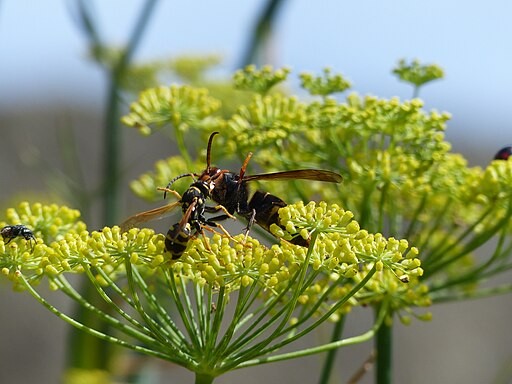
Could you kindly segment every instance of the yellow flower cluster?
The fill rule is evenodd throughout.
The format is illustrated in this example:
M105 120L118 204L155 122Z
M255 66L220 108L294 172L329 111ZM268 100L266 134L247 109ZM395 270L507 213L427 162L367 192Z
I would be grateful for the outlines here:
M351 213L334 204L316 203L290 205L280 210L280 219L285 231L274 225L273 230L284 239L280 244L268 248L255 239L239 235L232 238L216 234L210 238L201 236L191 240L189 246L180 259L173 262L164 250L164 236L149 229L133 229L122 233L119 227L106 227L99 231L89 233L78 220L78 213L65 207L30 205L23 203L19 211L9 210L10 218L24 219L26 223L34 223L42 228L52 228L58 223L68 228L68 232L48 242L38 237L37 245L31 249L28 244L20 246L15 242L6 246L0 241L0 269L16 283L18 274L22 274L28 281L35 282L46 276L51 280L64 273L93 273L101 284L107 284L106 278L116 281L126 276L126 262L157 277L161 282L165 282L165 273L170 272L180 279L202 286L223 287L228 292L255 285L263 296L286 294L297 290L301 292L299 305L314 305L321 297L325 302L321 308L327 309L343 296L360 276L374 267L379 271L389 270L400 285L421 273L416 248L409 248L405 240L386 239L380 235L373 235L361 229ZM289 243L285 240L298 233L312 244L307 248ZM297 275L305 263L308 279L298 280ZM46 226L42 227L43 217ZM335 283L336 289L330 288Z

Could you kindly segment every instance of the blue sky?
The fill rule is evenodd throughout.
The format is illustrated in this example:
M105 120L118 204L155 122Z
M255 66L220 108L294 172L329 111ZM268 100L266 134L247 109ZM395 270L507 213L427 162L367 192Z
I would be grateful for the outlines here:
M509 95L512 84L512 48L510 43L512 3L505 1L442 1L378 0L356 1L324 0L320 1L297 0L286 2L282 8L275 32L274 46L275 66L287 65L297 73L305 70L318 72L327 65L350 78L356 91L385 97L398 96L408 99L412 89L391 75L390 70L400 58L418 58L426 63L435 62L445 69L446 79L426 86L420 95L426 100L426 107L450 112L454 116L449 126L448 137L472 150L481 149L492 152L503 144L511 143L512 110ZM105 85L101 71L86 59L86 42L73 19L73 1L51 1L5 0L0 3L0 109L57 102L74 104L89 103L100 106ZM239 60L258 11L264 2L260 0L178 1L161 0L136 57L147 59L190 53L219 53L224 56L227 71L234 69ZM110 0L94 2L102 35L113 44L122 44L126 39L142 0Z

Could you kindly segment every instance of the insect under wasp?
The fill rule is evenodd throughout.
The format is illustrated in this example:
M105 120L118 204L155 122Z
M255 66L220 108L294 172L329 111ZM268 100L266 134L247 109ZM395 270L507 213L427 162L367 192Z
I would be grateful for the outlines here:
M0 235L8 241L4 243L8 245L11 241L17 237L22 237L26 240L32 245L31 241L37 242L35 237L32 231L24 225L19 224L15 225L10 225L3 227L0 231Z
M125 231L140 224L145 222L162 218L168 215L177 207L181 205L183 216L179 222L170 227L166 235L165 242L165 249L170 253L173 260L180 258L186 249L189 241L199 233L204 234L203 228L217 227L227 234L223 227L215 221L227 219L229 217L234 218L224 207L220 206L211 207L206 205L206 201L215 185L210 181L205 180L201 181L198 180L191 184L182 197L175 191L168 188L161 188L165 195L169 192L174 194L178 199L178 201L147 211L136 214L125 220L121 225L121 230ZM223 210L223 215L206 218L205 213L215 213Z
M211 167L211 147L213 139L220 132L213 132L209 138L207 149L207 167L201 174L185 174L175 178L168 184L167 189L179 178L188 176L197 177L198 182L203 182L213 186L210 191L209 197L218 204L225 208L230 215L237 213L248 220L248 224L245 230L246 235L255 222L268 232L273 223L284 229L279 222L278 210L287 205L281 198L266 192L257 191L249 198L250 193L248 183L249 181L264 180L291 180L302 179L338 183L342 182L342 176L332 171L313 169L305 169L250 175L245 175L246 169L252 153L248 154L238 174L227 170L223 170L216 167ZM309 246L309 241L298 235L291 239L292 243L303 246ZM230 217L227 214L216 217L216 222Z
M512 153L512 146L507 146L501 149L495 154L494 159L499 160L508 160Z

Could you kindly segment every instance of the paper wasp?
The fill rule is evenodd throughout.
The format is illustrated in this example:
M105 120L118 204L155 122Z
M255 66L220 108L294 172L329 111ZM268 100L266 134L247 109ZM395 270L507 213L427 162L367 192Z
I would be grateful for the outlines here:
M227 170L211 167L211 149L213 138L220 132L213 132L209 138L206 157L207 163L206 169L200 174L186 174L176 177L168 184L167 189L177 180L187 176L195 177L198 181L194 183L204 183L209 186L209 193L203 195L210 198L225 209L226 214L215 217L216 222L227 218L236 213L247 219L248 224L245 230L246 235L255 222L269 233L272 223L280 226L278 210L287 205L282 199L269 193L256 191L249 200L250 191L247 182L261 180L289 180L302 179L338 183L342 182L342 176L332 171L313 169L303 169L251 175L245 175L246 169L252 153L248 154L238 174ZM310 242L297 235L290 241L298 245L307 246Z
M165 240L165 249L170 253L173 260L179 258L185 251L189 241L198 233L203 233L203 227L217 227L227 233L220 224L216 223L217 220L223 220L229 217L235 218L221 206L211 207L206 205L206 200L210 195L211 190L214 186L213 183L206 181L195 181L185 192L182 197L176 192L167 188L163 188L165 194L169 192L174 194L179 200L176 202L131 216L121 224L121 230L125 231L140 224L145 222L162 218L170 214L176 207L181 206L183 215L180 221L172 226L167 232ZM222 211L226 212L223 215L209 218L204 217L205 212L212 213Z

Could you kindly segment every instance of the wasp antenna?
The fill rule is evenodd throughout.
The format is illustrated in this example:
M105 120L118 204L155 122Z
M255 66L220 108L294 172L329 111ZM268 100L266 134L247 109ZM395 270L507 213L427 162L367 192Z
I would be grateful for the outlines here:
M209 138L207 147L206 164L207 162L206 172L209 173L211 164L210 160L211 158L211 148L214 136L220 133L221 132L216 131L214 133L213 131Z
M249 152L241 167L239 175L239 182L242 182L248 163L250 160L253 154L252 152Z
M170 189L170 188L174 182L175 182L179 179L189 176L195 179L195 174L191 173L187 173L189 174L183 174L176 177L171 180L166 187L166 189ZM168 192L164 190L164 200L166 197L167 193Z

